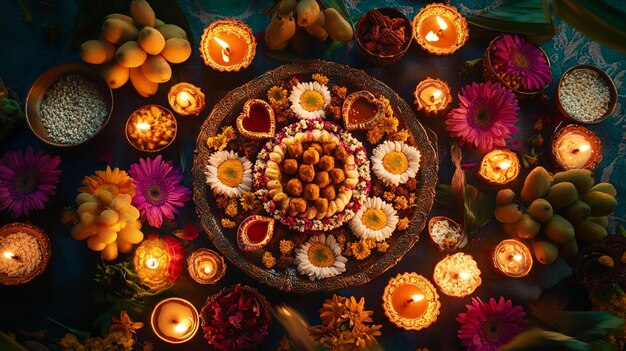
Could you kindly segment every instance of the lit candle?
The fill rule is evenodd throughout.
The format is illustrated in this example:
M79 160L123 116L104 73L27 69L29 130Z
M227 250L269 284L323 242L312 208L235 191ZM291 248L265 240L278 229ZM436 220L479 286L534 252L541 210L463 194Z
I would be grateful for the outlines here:
M449 88L447 84L441 80L428 77L417 85L414 94L414 102L416 105L418 110L423 111L426 113L438 114L446 109L452 100Z
M138 246L133 260L134 266L140 281L146 286L155 291L161 291L170 287L174 282L169 274L170 265L178 264L170 254L171 250L168 249L168 244L162 239L156 235L150 237L145 240Z
M424 277L415 273L405 273L391 278L383 293L383 306L385 313L394 324L407 330L420 330L429 326L436 321L439 312L440 304L438 295L433 285Z
M225 275L226 266L223 257L213 250L204 248L197 250L190 255L187 260L188 266L188 271L193 280L201 284L213 284L220 280Z
M526 276L531 270L533 263L532 255L528 247L518 240L512 239L506 239L499 243L496 247L492 256L492 260L494 265L499 271L508 276L516 278Z
M196 334L199 324L199 316L195 307L188 301L178 298L171 298L162 301L157 304L152 312L151 321L151 325L155 334L163 340L169 343L176 344L185 342L189 340Z
M483 179L490 183L499 185L506 184L516 179L520 171L520 164L519 159L514 152L504 149L495 149L486 154L482 159L478 173Z
M448 296L459 297L463 297L469 295L480 285L482 281L480 277L481 272L478 268L476 261L469 255L462 253L457 253L443 259L436 265L433 276L434 281L442 292Z
M182 82L172 86L168 94L168 101L173 110L181 116L198 115L205 108L205 96L199 88L191 84Z
M0 284L9 285L15 285L27 283L42 273L47 266L50 256L50 249L48 237L42 230L37 227L22 223L11 223L0 228Z
M205 29L201 38L200 47L200 52L205 64L218 71L238 71L243 68L247 68L254 57L256 49L256 43L251 28L244 23L240 21L232 19L226 19L213 22Z
M159 266L159 261L157 258L151 257L146 260L146 266L150 269L157 269Z
M420 46L431 53L441 55L450 54L456 51L467 41L469 32L466 21L454 6L443 4L434 3L428 5L420 10L413 20L414 37Z
M134 147L142 151L155 152L160 151L171 144L176 137L177 129L177 123L172 113L164 107L157 105L146 105L134 111L127 120L126 127L126 136L129 143Z
M8 251L5 251L3 254L3 256L7 259L12 259L17 260L17 256L12 252Z
M559 167L566 170L571 169L575 169L586 168L591 170L595 169L602 159L602 145L600 140L593 132L586 128L579 126L569 125L558 130L553 137L552 150L556 162Z

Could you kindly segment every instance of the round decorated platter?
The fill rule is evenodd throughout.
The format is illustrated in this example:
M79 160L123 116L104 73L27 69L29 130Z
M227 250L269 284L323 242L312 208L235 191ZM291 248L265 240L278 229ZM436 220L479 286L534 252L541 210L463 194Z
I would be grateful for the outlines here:
M360 70L325 61L312 61L281 66L230 92L213 109L203 124L197 139L192 178L197 212L202 226L214 244L230 261L256 280L284 291L303 293L334 290L364 284L395 265L418 240L433 203L438 167L434 136L421 125L410 107L389 87Z

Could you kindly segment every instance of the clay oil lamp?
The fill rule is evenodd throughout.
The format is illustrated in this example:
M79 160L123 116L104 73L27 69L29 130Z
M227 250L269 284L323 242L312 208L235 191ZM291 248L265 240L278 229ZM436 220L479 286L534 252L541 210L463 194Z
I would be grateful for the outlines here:
M244 251L256 251L261 249L268 244L272 237L274 229L274 218L257 215L252 215L242 221L238 228L237 237L237 242L240 249Z
M236 121L237 130L245 137L251 139L266 139L275 137L276 131L276 122L274 110L266 101L259 99L249 99L244 105L242 113L238 117Z
M216 20L205 28L200 41L200 52L205 64L218 71L237 71L247 68L254 58L256 51L256 42L252 31L250 27L241 21L233 19Z
M413 20L413 34L415 39L420 46L431 54L442 55L452 54L465 44L469 36L469 30L465 18L458 12L454 6L438 3L431 3L420 10Z
M564 170L585 168L583 169L595 170L598 165L602 160L603 156L602 149L602 143L595 133L585 127L574 125L569 125L557 130L553 136L552 143L552 152L554 160L558 167Z
M440 306L439 297L435 288L429 280L422 276L415 273L404 273L390 279L383 293L383 307L385 314L393 324L406 330L420 330L428 327L436 321L439 314Z
M372 129L385 114L385 105L369 91L362 90L360 91L354 92L347 96L342 107L342 116L347 130L367 130Z

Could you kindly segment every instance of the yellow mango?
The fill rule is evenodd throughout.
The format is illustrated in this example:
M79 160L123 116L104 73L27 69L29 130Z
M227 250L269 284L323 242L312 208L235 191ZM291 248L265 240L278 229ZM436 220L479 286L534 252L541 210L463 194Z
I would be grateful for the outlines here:
M589 221L582 221L575 224L574 227L576 238L588 243L592 243L597 242L601 240L608 235L607 231L602 225Z
M172 24L161 24L163 25L158 25L156 28L163 36L165 40L167 40L173 38L187 39L187 35L185 31L180 27L176 25Z
M132 18L137 25L141 28L146 26L155 27L156 23L156 19L154 11L147 1L143 0L133 0L130 5L130 13Z
M100 74L107 82L109 86L113 89L119 88L125 84L129 79L129 68L123 66L119 64L115 61L105 64L100 66L96 68Z
M167 82L171 78L172 72L171 67L163 57L159 55L149 56L141 67L142 72L147 79L155 83L162 83Z
M554 263L556 261L558 254L558 248L556 244L549 240L537 239L532 241L531 247L535 256L540 263L545 265Z
M184 62L191 56L192 50L190 44L187 40L179 38L171 38L166 40L164 48L161 54L168 62L175 63L180 63Z
M130 80L133 86L139 95L143 97L148 97L153 95L157 93L158 89L158 84L151 81L146 78L143 73L140 67L136 67L134 68L130 68L129 73Z
M590 206L590 216L606 216L612 213L617 205L617 201L615 197L603 192L597 191L587 192L584 197L584 201Z
M147 58L147 54L139 45L136 41L130 41L125 43L119 47L116 53L116 61L121 65L128 68L132 68L141 66L145 62Z
M293 16L289 16L283 17L279 16L275 16L266 29L265 36L265 40L268 47L272 50L283 50L288 44L290 39L295 35L296 29L296 25Z
M136 40L138 33L138 29L132 24L120 19L115 18L111 18L104 21L102 27L101 33L103 38L110 43L117 45L119 45L131 40Z
M162 34L157 30L152 27L146 26L139 32L137 41L143 50L147 53L151 55L156 55L160 53L164 49L165 45L165 40Z
M297 16L297 22L300 27L306 27L314 23L317 19L320 11L320 7L316 0L300 0L297 4L295 9Z
M593 186L595 181L593 177L593 173L587 169L572 169L565 171L559 172L554 175L554 184L565 182L571 182L576 188L579 194L585 194Z
M113 19L111 18L122 20L126 22L134 25L133 20L130 16L124 14L116 13L112 13L104 17L104 20Z
M614 197L617 195L617 191L614 185L610 183L606 182L602 182L595 185L589 190L592 191L599 191L610 195Z
M514 223L518 221L521 217L522 213L517 204L511 204L504 206L496 207L495 212L495 216L498 221L502 223Z
M552 206L557 211L566 207L576 202L578 198L578 193L576 188L574 184L570 182L562 182L560 183L555 183L550 189L548 193L545 197L546 199Z
M524 182L524 184L520 194L521 199L526 205L530 205L535 199L542 197L547 194L550 188L551 182L551 177L545 168L541 167L536 167L529 173Z
M352 39L354 35L354 31L352 26L342 17L336 9L332 8L328 8L324 11L325 19L325 28L331 38L332 39L338 41L348 41Z
M496 200L496 205L499 206L510 205L508 204L514 203L513 202L515 198L515 193L513 190L509 189L502 189L497 193Z
M549 221L544 224L544 233L547 237L555 242L562 244L574 239L575 235L575 230L571 223L561 216L559 215L554 215Z
M104 40L95 39L93 40L89 40L82 43L79 50L79 54L82 60L88 63L95 64L100 64L108 62L112 60L115 56L116 49L114 45Z

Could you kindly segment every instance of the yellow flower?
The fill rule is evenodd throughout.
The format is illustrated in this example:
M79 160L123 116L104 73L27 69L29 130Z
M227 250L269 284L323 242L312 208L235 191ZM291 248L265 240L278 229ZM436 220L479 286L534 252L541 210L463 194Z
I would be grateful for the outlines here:
M394 208L397 210L403 210L409 208L409 205L407 199L403 196L399 196L395 198L394 203Z
M403 129L399 131L390 135L389 136L388 140L393 141L397 141L406 142L408 139L410 135L408 131L409 130Z
M382 161L382 165L386 171L392 174L397 175L403 174L409 167L409 162L407 156L403 152L399 151L390 151L384 155Z
M387 217L385 213L382 209L368 208L364 212L361 218L362 223L365 227L374 231L380 230L386 227L387 223Z
M131 177L125 172L116 167L115 169L111 170L110 166L107 166L106 170L95 171L95 175L87 176L83 179L82 183L84 186L79 188L78 191L94 194L100 189L107 190L114 196L121 193L130 195L133 198L135 194L135 186Z
M333 86L333 91L339 98L344 99L346 98L347 94L347 88L342 86Z
M386 116L381 119L379 123L377 123L376 128L379 128L383 133L387 133L389 134L397 131L397 130L399 123L398 119L394 117L390 117Z
M222 128L222 132L221 133L207 139L207 146L217 151L220 151L226 148L229 142L236 139L236 135L232 126L227 126Z
M236 223L235 222L231 220L226 218L222 218L221 221L221 223L224 228L231 229L236 227Z
M389 245L387 242L383 241L384 242L379 242L376 247L377 251L382 253L387 252L388 248L389 250Z
M397 229L400 230L405 230L407 229L409 224L409 219L406 217L404 217L400 219L397 224Z
M263 257L262 256L262 261L263 265L269 269L275 266L277 262L276 258L273 256L271 252L267 251L265 251Z
M371 249L375 248L377 245L377 241L371 238L367 238L369 239L363 239L366 245Z
M378 123L377 126L367 132L367 139L369 143L373 145L379 143L383 136L384 136L384 132L379 128L378 127Z
M342 231L335 235L336 240L339 244L343 246L347 241L347 239L345 233Z
M365 242L364 240L360 240L360 241L353 243L350 244L350 248L352 249L353 256L358 260L362 260L368 257L371 253L371 251L369 247Z
M219 165L217 169L217 177L219 181L227 186L231 187L235 187L242 183L243 177L244 167L242 162L238 159L230 159L226 160Z
M237 201L230 201L229 205L226 207L225 212L226 215L231 217L235 217L238 213Z
M391 192L384 192L383 195L384 199L389 202L393 201L394 197L395 199L395 194Z
M411 193L409 196L409 206L412 207L416 206L417 198L415 193Z
M283 107L287 105L288 101L287 91L279 86L274 86L268 90L267 94L269 102L272 107L277 108Z
M294 242L290 240L280 240L279 245L279 249L281 253L281 254L286 255L290 254L294 248L295 246Z
M112 318L113 323L108 331L111 333L116 331L120 331L126 338L131 339L133 338L133 334L139 329L143 327L143 322L133 322L130 318L125 310L121 310L120 317L119 319L114 316Z
M321 84L326 85L329 83L329 79L327 76L317 73L316 73L312 75L312 79L320 83Z
M236 139L236 135L232 126L226 126L222 128L222 132L221 134L227 141L228 142Z
M255 195L251 192L245 192L240 199L240 203L243 209L243 210L248 211L246 210L251 210L254 208L258 201Z
M78 340L77 336L73 334L67 333L59 342L59 344L63 350L68 351L85 351L85 346L83 346L81 342Z

